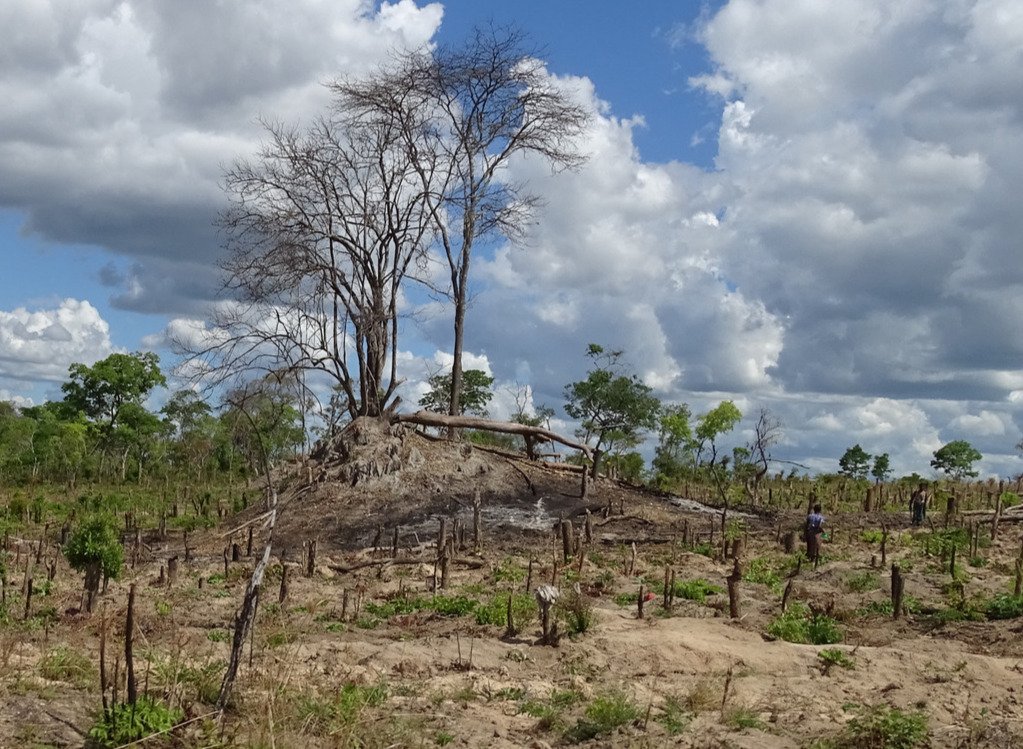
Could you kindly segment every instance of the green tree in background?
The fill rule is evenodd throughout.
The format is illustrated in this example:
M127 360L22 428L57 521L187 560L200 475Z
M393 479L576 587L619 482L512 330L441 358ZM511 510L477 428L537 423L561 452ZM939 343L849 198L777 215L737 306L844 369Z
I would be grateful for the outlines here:
M661 402L651 394L651 388L634 376L620 373L621 350L605 352L602 346L590 343L586 354L595 364L586 379L565 386L566 414L582 423L576 434L588 444L592 441L595 454L593 474L597 474L601 454L614 451L617 445L635 446L643 430L655 429Z
M109 435L119 423L123 407L127 404L140 405L156 386L166 386L166 380L159 367L159 357L154 352L137 352L129 354L114 353L90 366L75 362L69 368L70 380L61 386L65 396L64 402L70 408L81 412L98 425L104 434Z
M686 472L696 467L695 443L690 420L693 415L687 403L667 405L661 410L658 422L658 442L652 463L655 482L662 487L667 487L684 476Z
M972 467L974 463L982 459L982 455L968 442L964 440L956 440L946 444L934 452L934 458L929 462L932 467L943 472L952 479L957 481L969 477L976 477L979 472Z
M712 467L717 463L717 439L723 435L732 431L742 418L742 414L732 401L726 400L700 417L697 422L695 433L697 459L701 460L704 450L709 450L710 456L708 463Z
M486 418L488 414L487 407L493 396L492 387L495 379L477 368L464 371L458 415L472 415ZM448 372L431 376L428 381L430 389L419 401L420 406L430 411L443 414L449 414L452 388L452 374Z
M888 453L882 453L874 457L873 464L870 474L879 484L885 482L891 476L892 472L890 465L890 457Z
M855 445L847 449L839 460L840 474L856 480L865 479L870 471L870 463L872 456L863 449L859 444Z

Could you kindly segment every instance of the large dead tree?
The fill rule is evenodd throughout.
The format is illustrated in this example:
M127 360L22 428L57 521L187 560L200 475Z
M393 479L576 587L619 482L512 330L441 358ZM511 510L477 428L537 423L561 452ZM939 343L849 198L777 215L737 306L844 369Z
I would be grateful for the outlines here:
M459 415L462 389L462 358L472 253L481 241L498 236L513 237L520 233L536 199L520 185L510 183L502 171L515 154L534 154L546 160L554 170L576 166L584 160L574 144L590 116L586 109L574 103L548 74L542 61L524 48L524 37L514 29L477 29L465 45L397 53L389 66L372 76L335 82L332 89L347 109L371 118L390 117L400 126L421 183L436 233L437 253L445 258L448 268L448 294L454 305L454 333L450 415Z
M434 226L423 192L424 167L412 161L405 133L388 117L349 112L336 100L328 112L303 131L274 122L264 123L269 139L255 160L238 162L225 174L225 186L231 203L220 219L227 239L225 291L230 300L219 307L203 344L188 351L221 381L234 376L252 377L267 372L321 372L333 380L350 416L378 415L386 409L399 383L396 372L399 290L416 263L422 261Z

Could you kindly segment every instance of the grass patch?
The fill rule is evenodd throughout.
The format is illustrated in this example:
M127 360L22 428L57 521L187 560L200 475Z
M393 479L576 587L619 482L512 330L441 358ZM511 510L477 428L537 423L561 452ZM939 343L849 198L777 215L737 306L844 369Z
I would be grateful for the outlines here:
M880 587L880 578L878 574L868 570L853 574L845 578L845 584L848 589L853 592L863 592L876 589Z
M759 718L758 714L752 708L741 706L728 707L722 716L722 722L726 725L736 730L755 729L761 729L765 728L765 724Z
M339 732L357 723L367 709L381 706L386 700L389 694L384 684L368 685L350 684L343 685L334 695L325 696L320 693L300 694L294 697L294 717L298 724L315 734L328 735Z
M1011 619L1023 616L1023 596L1015 596L1008 594L1001 594L991 599L987 604L986 613L988 619L994 620Z
M893 604L890 598L886 598L878 601L872 601L857 610L857 614L861 616L880 615L891 617L893 614ZM903 600L903 612L911 614L916 614L920 612L921 608L920 602L915 598L908 595L904 595Z
M821 614L812 614L804 605L794 604L783 614L770 623L768 627L768 634L788 642L807 644L831 644L841 642L844 635L838 623L831 617Z
M655 718L656 722L660 723L669 735L678 735L685 730L694 717L691 711L687 708L685 700L673 695L665 696L664 702L661 706L661 711Z
M620 727L636 721L640 716L639 707L620 691L613 691L597 697L587 706L583 717L564 734L568 741L576 743L607 735Z
M766 586L775 592L780 591L782 577L768 559L761 557L757 557L750 560L743 575L743 580L750 583L767 585Z
M51 649L43 656L39 666L41 676L48 680L65 682L80 688L88 687L96 678L96 669L90 661L84 654L65 645L61 645Z
M518 712L538 719L537 729L545 731L558 729L564 726L564 713L581 700L581 695L573 690L554 690L547 699L525 699L519 705Z
M885 706L876 706L862 709L859 714L849 722L843 735L835 746L844 749L912 749L926 745L929 738L929 733L926 716L920 712L906 713L898 709Z
M595 620L592 601L589 597L570 588L557 602L557 614L565 622L566 630L569 635L578 635L589 631L593 626Z
M704 579L693 579L691 580L676 580L673 590L675 596L700 603L704 603L708 595L719 594L724 592L723 588Z

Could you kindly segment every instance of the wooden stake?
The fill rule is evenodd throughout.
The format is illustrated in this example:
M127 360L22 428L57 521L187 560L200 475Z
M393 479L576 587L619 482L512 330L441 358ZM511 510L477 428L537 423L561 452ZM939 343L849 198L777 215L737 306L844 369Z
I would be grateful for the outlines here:
M730 618L735 619L740 617L739 583L742 577L742 572L739 559L737 558L733 560L733 569L731 573L727 578L727 586L729 598L729 606Z
M134 706L137 701L137 686L135 676L133 653L134 610L136 586L133 582L129 589L125 629L125 659L127 703Z
M898 619L902 616L904 587L904 579L902 576L901 571L898 565L893 564L891 568L891 593L893 608L893 619Z

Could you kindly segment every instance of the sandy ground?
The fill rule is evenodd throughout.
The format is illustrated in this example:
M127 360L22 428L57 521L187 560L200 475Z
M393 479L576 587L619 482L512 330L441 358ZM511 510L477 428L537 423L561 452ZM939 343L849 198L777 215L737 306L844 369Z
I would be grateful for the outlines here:
M423 441L416 445L416 466L434 465L397 482L390 475L347 487L325 475L309 490L296 478L284 496L280 535L253 640L251 667L246 653L235 702L220 731L203 719L149 746L366 746L544 747L573 744L572 730L595 702L616 695L636 711L623 725L581 742L583 746L808 747L818 740L849 737L848 724L871 705L925 714L931 747L1023 747L1023 620L943 622L938 615L955 595L990 596L1011 587L1012 562L1020 546L1020 525L1006 525L996 543L983 549L985 566L968 566L961 591L914 537L928 532L894 526L887 561L902 563L916 612L898 621L865 608L889 598L887 572L870 566L879 549L861 533L877 524L861 515L831 517L834 538L819 569L804 567L793 579L789 600L831 613L845 634L842 643L830 646L789 643L766 634L780 610L782 588L794 561L778 544L778 532L799 523L798 516L744 519L742 565L773 570L777 579L740 582L741 617L729 619L727 594L713 592L702 602L678 600L669 615L659 595L647 602L642 620L626 597L674 568L678 580L704 580L723 589L733 562L694 552L690 536L720 522L713 515L680 511L665 498L602 480L583 502L575 474L547 471L498 456ZM208 714L229 651L230 629L253 559L231 563L225 578L221 551L260 510L254 507L213 531L191 536L194 558L182 566L174 587L158 586L161 564L183 553L181 536L150 538L151 551L103 596L114 652L119 652L128 583L137 583L136 667L141 688L181 706L190 719ZM96 675L101 614L79 614L80 579L60 561L57 577L35 605L54 610L47 624L10 622L0 628L0 747L80 746L101 705ZM438 517L458 514L471 529L472 498L478 489L489 510L483 550L460 549L445 596L480 600L525 591L526 570L533 559L533 585L554 580L565 593L577 585L593 608L588 631L544 646L535 618L513 637L468 615L443 615L429 609L372 617L366 611L394 599L432 596ZM581 567L552 569L560 548L550 526L562 516L574 520L579 533L586 508L593 512L594 536ZM93 669L79 676L43 668L63 646L83 656ZM341 697L350 686L380 689L378 700L342 718ZM827 647L846 652L855 668L823 668L819 653ZM313 577L302 575L303 542L316 538L319 552ZM277 605L282 561L289 569L288 599ZM401 527L398 563L389 560L391 529ZM371 548L378 526L383 526L381 550ZM626 517L599 514L609 504Z

